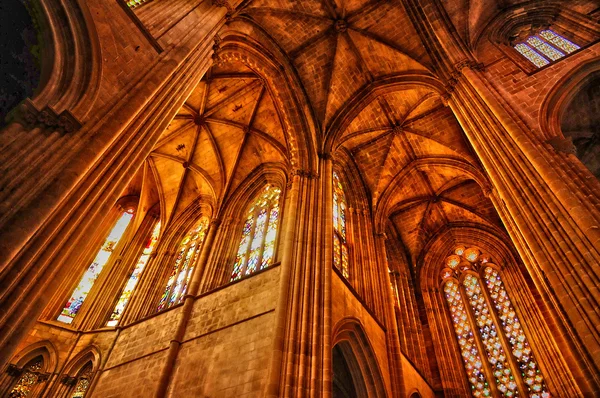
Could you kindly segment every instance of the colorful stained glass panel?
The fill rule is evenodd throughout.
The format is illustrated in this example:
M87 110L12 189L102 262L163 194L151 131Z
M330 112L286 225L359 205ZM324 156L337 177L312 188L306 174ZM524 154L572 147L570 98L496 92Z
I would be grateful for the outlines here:
M132 212L127 211L123 213L109 234L96 256L94 260L85 273L61 312L57 319L62 322L70 324L75 317L97 278L100 274L103 268L108 261L115 248L124 234L127 227L133 216Z
M122 293L117 302L109 321L107 322L107 326L115 326L118 322L135 288L144 269L150 258L150 256L158 240L161 225L159 221L155 226L148 241L147 242L138 261L135 266L133 271L128 280Z
M534 50L529 46L522 43L518 43L514 48L531 62L539 68L549 64L550 62Z
M573 52L580 48L579 46L550 30L545 30L540 32L541 37L567 53Z
M549 44L543 41L536 36L532 36L527 39L527 43L531 46L535 47L538 52L542 53L545 57L555 61L563 57L565 54L558 50Z
M460 293L458 283L452 280L448 280L444 285L444 289L445 297L451 313L452 321L461 352L473 396L478 397L487 397L491 396L491 389L484 373L483 368L483 363L478 349L476 343L472 328Z

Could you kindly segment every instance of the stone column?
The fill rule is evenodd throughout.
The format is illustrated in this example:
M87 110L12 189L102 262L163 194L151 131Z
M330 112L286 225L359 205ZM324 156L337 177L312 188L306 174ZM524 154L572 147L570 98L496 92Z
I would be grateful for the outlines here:
M176 113L210 65L214 34L222 26L227 9L214 6L203 16L204 23L190 29L179 45L174 45L159 55L155 64L149 65L146 73L104 118L83 123L79 130L76 123L70 123L69 113L61 113L56 121L42 109L31 130L24 129L16 135L17 125L8 126L9 136L3 147L3 162L10 162L11 177L2 188L3 201L9 208L3 208L0 217L0 356L0 364L6 363L20 340L33 324L61 281L57 271L66 266L65 259L72 248L82 244L84 232L98 223L104 215L115 203ZM58 131L55 126L63 127L64 132ZM53 130L49 130L44 126L52 126Z
M566 158L552 150L522 124L476 68L463 65L459 70L449 103L488 174L497 198L495 205L519 253L538 289L548 295L554 307L553 315L562 326L562 332L576 347L591 384L599 385L600 363L600 293L598 289L600 282L600 208L597 204L599 199L587 184L598 184L598 181L583 181L566 162Z
M330 288L331 270L331 258L325 260L323 249L323 238L324 220L332 220L324 214L322 203L332 203L323 198L323 182L314 173L296 169L291 177L291 184L287 191L285 210L283 217L285 227L282 233L283 244L282 248L280 285L276 313L276 320L266 393L267 397L328 397L331 379L329 363L331 354L330 340L331 336L330 315L331 307L327 292ZM322 175L329 176L329 186L331 192L332 163L330 159L322 159L321 164ZM329 198L333 197L330 191Z

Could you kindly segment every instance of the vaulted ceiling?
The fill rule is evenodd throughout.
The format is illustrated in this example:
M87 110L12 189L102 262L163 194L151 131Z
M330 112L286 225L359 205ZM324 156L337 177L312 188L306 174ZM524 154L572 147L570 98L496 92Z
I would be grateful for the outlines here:
M244 7L236 18L246 21L269 36L285 53L297 72L311 104L317 122L325 132L333 117L353 96L370 83L382 77L407 72L429 73L431 61L401 2L396 1L348 0L293 0L289 1L253 0Z
M333 123L343 115L345 122L335 124L339 129L333 142L333 159L350 158L364 185L373 214L384 212L388 226L395 229L409 257L416 259L429 240L440 230L450 225L476 224L502 228L491 202L481 189L486 177L460 126L437 92L429 86L414 84L394 87L366 96L365 88L390 76L405 75L434 76L434 67L402 1L360 0L252 0L244 3L227 29L251 36L267 48L276 48L290 67L285 73L297 82L307 103L299 112L316 123L322 138L331 133ZM194 201L203 198L217 208L260 164L275 163L290 167L291 155L283 116L289 111L281 107L264 72L244 63L228 58L213 67L190 96L163 134L138 178L142 186L142 199L148 206L159 201L164 221L173 219ZM462 0L443 0L453 21L465 35L494 11Z
M144 179L147 188L142 191L142 200L150 204L160 200L162 218L165 222L173 219L187 208L192 202L201 198L215 208L246 179L251 172L266 163L288 164L288 150L279 116L268 88L262 79L241 63L234 62L214 66L191 94L168 127L163 133L147 161Z

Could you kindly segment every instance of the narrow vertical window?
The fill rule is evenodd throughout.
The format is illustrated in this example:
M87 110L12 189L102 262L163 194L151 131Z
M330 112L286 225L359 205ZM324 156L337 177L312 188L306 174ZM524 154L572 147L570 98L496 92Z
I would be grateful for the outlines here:
M134 268L120 296L107 324L107 326L116 326L135 288L144 269L150 258L150 256L154 249L159 237L161 225L159 220L156 224L148 240L145 245L141 255Z
M93 367L91 362L88 362L81 370L78 374L77 379L71 398L83 398L87 391L91 382L92 378Z
M346 212L347 206L344 191L338 175L335 171L333 174L333 225L334 229L333 240L333 261L334 265L347 280L349 277L348 245L346 239Z
M534 398L548 398L550 395L509 297L502 282L499 269L490 262L490 256L482 253L476 248L467 248L460 246L446 260L445 268L441 272L442 283L464 362L467 375L474 396L491 396L493 391L497 390L499 395L505 397L527 396ZM481 366L481 357L486 359L490 366ZM492 386L488 384L490 380L494 382Z
M180 245L177 256L175 261L164 292L159 302L158 310L160 311L182 302L186 292L195 264L200 253L205 236L208 223L208 219L202 219L196 227L194 228L185 236Z
M268 267L272 264L273 260L280 211L279 202L281 191L278 187L267 185L262 192L254 201L247 214L248 214L242 230L242 236L236 257L231 277L231 281L237 280L243 277Z
M531 62L538 68L549 64L562 58L566 55L580 48L579 46L550 30L543 30L537 35L529 36L524 42L516 44L514 48Z
M23 398L28 396L34 388L36 384L40 382L40 377L44 362L42 357L38 356L28 363L23 369L22 373L14 387L12 389L8 396L11 398Z
M80 308L96 280L123 236L133 216L133 211L129 210L123 213L107 237L92 263L85 273L61 312L57 319L62 322L70 324L77 314Z

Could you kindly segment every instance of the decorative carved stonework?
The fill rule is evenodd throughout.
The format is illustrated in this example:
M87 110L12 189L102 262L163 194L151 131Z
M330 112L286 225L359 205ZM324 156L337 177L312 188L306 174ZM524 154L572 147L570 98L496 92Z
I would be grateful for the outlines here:
M577 150L575 146L572 141L572 137L561 138L559 137L553 137L545 142L550 145L557 152L568 154L577 155Z
M61 379L61 383L67 386L71 387L75 385L77 381L77 378L66 375Z
M9 364L6 370L6 372L9 376L14 377L19 377L22 373L23 370L19 368L15 365L13 364Z
M12 116L14 121L22 124L28 128L40 127L48 129L56 130L67 133L73 132L81 128L81 124L69 111L65 110L59 114L49 106L47 106L40 110L36 108L34 104L27 98L23 103L16 108Z

